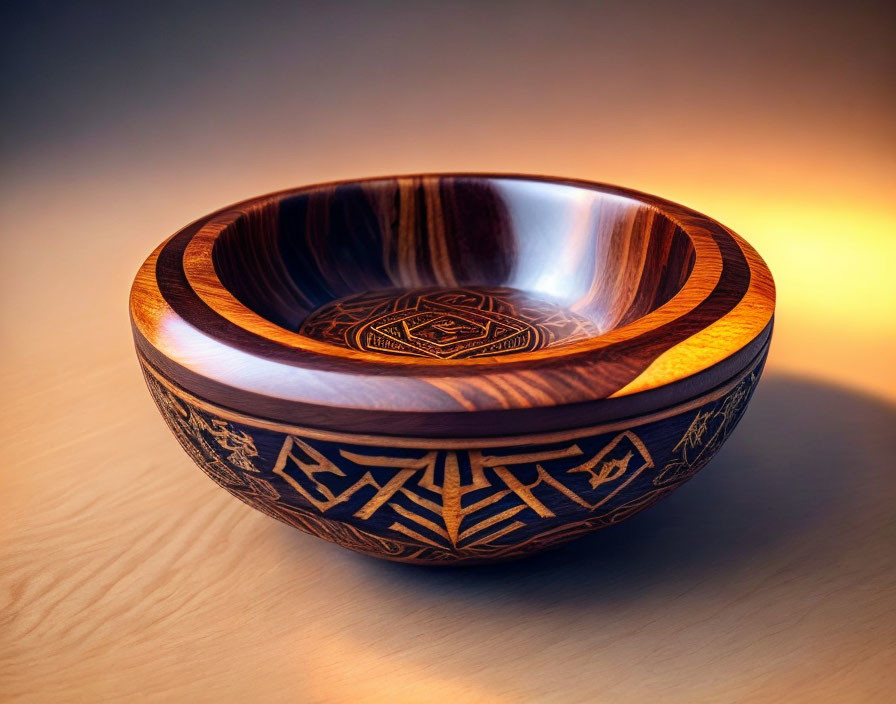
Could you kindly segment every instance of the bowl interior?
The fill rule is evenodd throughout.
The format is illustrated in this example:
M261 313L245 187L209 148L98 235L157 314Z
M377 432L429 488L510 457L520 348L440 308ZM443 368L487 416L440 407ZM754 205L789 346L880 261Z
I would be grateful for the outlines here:
M512 178L444 176L375 180L321 187L261 203L231 223L215 242L211 257L221 283L245 306L281 327L344 347L446 359L524 351L594 337L635 320L664 304L682 288L693 267L695 252L688 234L661 212L637 200L582 186Z

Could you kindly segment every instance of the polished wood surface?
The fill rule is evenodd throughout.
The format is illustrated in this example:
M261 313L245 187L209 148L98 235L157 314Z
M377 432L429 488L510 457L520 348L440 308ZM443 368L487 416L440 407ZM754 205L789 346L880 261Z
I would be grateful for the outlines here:
M505 175L446 175L371 179L295 189L233 205L193 223L159 247L138 272L130 300L137 348L151 363L182 386L221 405L302 425L418 435L535 432L648 412L706 392L731 378L753 359L768 339L774 307L774 285L765 263L746 242L709 218L667 201L630 190L581 181ZM525 346L486 354L427 355L392 335L390 345L404 348L400 354L381 345L360 345L310 326L326 310L371 293L394 297L435 288L456 290L459 285L472 290L500 286L554 309L566 322L579 321L579 330L547 345L500 333L489 349L512 343ZM564 407L547 415L538 408Z
M439 174L370 179L304 187L254 199L207 216L163 243L142 267L132 288L130 307L138 356L157 407L186 451L209 477L245 503L296 528L367 555L421 564L458 565L507 560L538 552L630 517L668 495L710 462L742 417L762 370L770 342L775 290L768 268L744 241L709 219L658 198L613 186L529 176Z

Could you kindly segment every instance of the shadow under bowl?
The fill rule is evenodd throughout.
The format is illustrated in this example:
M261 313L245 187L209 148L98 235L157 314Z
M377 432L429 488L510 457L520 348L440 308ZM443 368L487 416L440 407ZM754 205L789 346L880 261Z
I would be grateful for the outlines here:
M302 530L374 556L429 564L495 561L535 552L628 517L666 495L707 463L740 419L763 367L772 329L775 287L765 263L745 241L713 220L673 203L627 189L581 181L510 175L437 174L360 180L306 187L244 201L197 220L160 245L139 270L131 294L131 318L137 350L152 395L180 443L206 473L241 500Z

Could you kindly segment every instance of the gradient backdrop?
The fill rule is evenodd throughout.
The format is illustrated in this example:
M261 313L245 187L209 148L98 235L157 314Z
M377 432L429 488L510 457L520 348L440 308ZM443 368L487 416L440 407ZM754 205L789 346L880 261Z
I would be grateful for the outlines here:
M530 172L615 182L670 198L716 218L747 238L765 257L777 281L779 308L769 370L839 394L871 394L881 410L896 401L896 26L890 3L718 2L521 2L117 3L5 2L2 53L0 340L8 408L6 485L20 503L35 496L25 479L51 433L41 422L48 407L56 412L55 448L91 433L90 420L114 414L92 381L110 370L137 386L126 309L127 290L138 265L158 242L189 221L226 203L287 186L359 176L440 170ZM893 652L894 638L881 631L874 653ZM884 465L892 458L892 437L878 436ZM893 606L892 568L879 588ZM66 394L40 390L75 379ZM880 425L883 409L860 422ZM96 693L85 678L80 691Z
M78 318L82 336L109 300L120 301L134 269L153 244L195 216L237 199L291 185L366 175L438 170L520 171L603 180L657 193L714 216L749 239L770 264L779 286L779 316L771 365L820 376L896 399L896 274L896 71L893 12L886 4L850 3L593 3L545 2L395 3L111 3L101 6L51 2L22 3L5 24L2 217L4 257L0 261L4 347L15 358L48 349L46 330L57 325L60 311L34 302L63 293L71 283L60 248L78 246L91 280L66 300L66 319ZM37 243L53 234L57 256ZM107 262L123 260L131 265L106 269Z

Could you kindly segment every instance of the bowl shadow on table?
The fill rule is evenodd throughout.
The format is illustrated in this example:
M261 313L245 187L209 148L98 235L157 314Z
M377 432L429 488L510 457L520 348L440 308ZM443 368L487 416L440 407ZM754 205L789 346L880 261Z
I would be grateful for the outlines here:
M759 386L743 421L712 463L687 484L656 506L614 527L604 529L547 553L508 563L467 568L427 568L357 557L366 579L395 584L404 590L423 590L433 596L448 592L455 598L515 599L556 603L560 599L594 602L644 598L653 592L700 582L702 588L712 588L712 580L727 581L737 571L753 569L770 552L786 548L789 540L812 545L811 559L800 558L800 569L809 572L828 569L839 547L829 539L831 522L856 522L856 515L873 495L880 500L896 495L896 473L886 468L886 458L896 457L896 407L860 393L793 376L768 373Z

